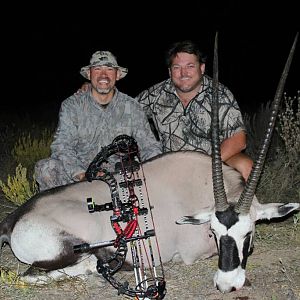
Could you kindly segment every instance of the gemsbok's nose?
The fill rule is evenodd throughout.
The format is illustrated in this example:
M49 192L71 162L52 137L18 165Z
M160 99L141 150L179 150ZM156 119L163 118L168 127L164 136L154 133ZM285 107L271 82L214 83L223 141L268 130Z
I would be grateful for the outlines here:
M221 289L217 283L216 287L220 292L225 293L229 293L237 290L236 289L235 287L230 287L227 289Z

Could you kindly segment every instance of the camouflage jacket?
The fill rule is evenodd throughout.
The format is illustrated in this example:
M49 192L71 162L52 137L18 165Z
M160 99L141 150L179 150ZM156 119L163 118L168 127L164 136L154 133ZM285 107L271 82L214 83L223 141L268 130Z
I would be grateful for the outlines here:
M139 145L142 161L161 153L161 143L156 141L144 112L139 103L134 99L116 89L114 97L106 108L101 107L93 98L90 91L75 94L63 101L60 109L58 126L55 133L53 142L51 145L51 157L59 159L63 162L64 168L68 175L73 178L78 174L85 171L91 162L103 146L109 145L115 137L121 134L126 134L134 137Z
M163 152L186 150L196 150L211 155L211 112L212 90L212 79L206 75L203 78L202 89L185 108L183 106L175 92L175 88L170 79L166 80L151 87L138 95L137 99L143 106L148 118L152 118L163 146ZM233 95L229 89L222 84L219 84L219 115L220 137L221 142L225 139L233 135L237 132L245 129L239 107Z

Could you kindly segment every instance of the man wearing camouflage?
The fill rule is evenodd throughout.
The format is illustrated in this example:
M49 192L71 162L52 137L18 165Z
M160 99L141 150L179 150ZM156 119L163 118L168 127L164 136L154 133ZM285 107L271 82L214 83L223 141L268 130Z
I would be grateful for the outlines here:
M153 86L139 94L137 98L139 102L144 108L148 117L153 120L156 129L163 146L163 152L186 150L193 150L202 152L211 155L211 112L212 90L212 80L209 76L204 75L205 69L205 59L202 54L194 43L190 41L177 42L169 48L167 55L167 65L169 70L170 78ZM224 162L238 170L246 180L250 174L253 163L251 159L245 154L241 152L246 146L246 135L241 113L237 103L233 95L228 88L219 83L219 118L221 149L221 157Z
M59 122L54 136L54 140L51 146L51 157L38 161L35 167L35 177L39 185L40 191L78 181L85 180L85 171L91 162L103 146L110 144L117 135L125 134L133 137L138 143L142 160L145 160L161 153L161 144L157 142L150 128L148 121L142 108L136 100L121 92L115 86L115 82L127 75L127 69L119 66L114 55L108 51L98 51L93 54L89 65L82 68L80 72L82 76L91 81L90 87L85 92L78 94L74 94L62 102L59 114Z

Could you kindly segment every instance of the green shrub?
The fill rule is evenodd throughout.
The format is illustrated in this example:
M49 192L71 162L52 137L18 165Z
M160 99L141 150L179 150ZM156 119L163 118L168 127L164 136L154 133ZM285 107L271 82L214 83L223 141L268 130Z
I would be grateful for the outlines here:
M32 137L32 133L23 133L15 144L11 152L12 156L17 163L23 166L28 169L29 176L32 176L35 163L39 160L50 156L50 146L52 142L53 138L53 131L47 128L42 130L38 137Z
M19 205L25 202L31 197L38 192L38 188L37 183L34 178L34 165L39 160L50 156L50 148L53 138L54 129L51 127L45 129L34 125L26 128L24 132L19 133L17 137L15 135L15 141L10 152L10 160L14 161L15 170L16 174L13 176L8 175L7 184L5 184L0 179L0 186L6 198L17 205ZM5 174L13 173L13 168ZM5 160L9 160L8 156Z
M7 184L3 183L0 179L0 186L3 192L5 197L10 201L17 205L21 205L38 192L38 187L35 180L34 180L30 183L28 179L27 178L27 169L20 164L16 167L16 174L17 175L13 176L8 175Z

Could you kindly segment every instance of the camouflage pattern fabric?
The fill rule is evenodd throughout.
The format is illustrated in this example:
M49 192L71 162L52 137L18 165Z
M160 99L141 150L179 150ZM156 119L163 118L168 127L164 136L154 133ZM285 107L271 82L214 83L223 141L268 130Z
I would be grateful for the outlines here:
M112 67L117 68L120 70L120 79L124 78L127 74L128 73L128 69L120 66L118 64L116 58L111 52L107 51L96 51L92 56L90 60L90 64L87 66L81 68L80 73L82 76L89 80L90 80L90 69L91 67L100 66L108 66Z
M136 139L140 149L141 157L143 161L159 154L162 152L161 143L156 141L144 112L139 103L134 99L116 89L115 95L109 104L105 107L101 106L94 100L89 91L73 95L65 100L62 104L59 115L59 122L54 136L54 140L51 146L51 157L37 162L35 168L35 175L41 191L47 189L76 181L76 175L85 172L90 163L101 149L101 148L110 144L116 136L123 134L129 135Z
M39 184L39 190L41 191L49 189L53 187L64 185L69 183L74 182L66 173L63 167L63 163L61 160L52 158L48 158L40 160L36 163L35 168L35 173L36 179Z
M212 80L208 75L203 76L202 89L194 99L184 108L177 95L173 84L170 79L166 80L147 89L137 96L137 100L141 103L148 117L152 118L163 146L163 152L186 150L196 150L211 155L211 112L212 90ZM233 95L228 88L219 83L219 114L220 136L221 141L231 136L240 131L245 129L239 107Z

